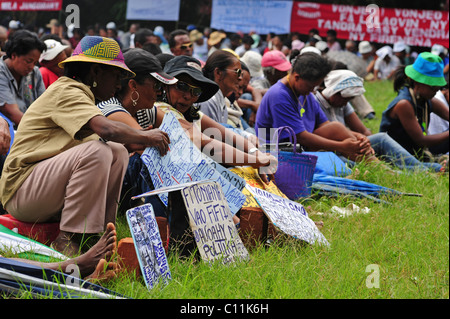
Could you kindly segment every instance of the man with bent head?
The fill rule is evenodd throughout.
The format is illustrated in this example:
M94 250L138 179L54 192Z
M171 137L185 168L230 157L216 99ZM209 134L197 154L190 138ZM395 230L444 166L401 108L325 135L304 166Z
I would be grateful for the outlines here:
M289 126L294 130L297 140L306 150L313 151L325 150L330 151L336 151L353 161L359 161L366 157L369 161L373 156L373 151L367 141L356 139L341 123L329 121L312 93L322 82L331 69L331 64L327 59L314 53L307 52L298 56L294 62L291 71L268 90L262 100L257 114L255 127L259 138L271 142L271 128L275 129L284 126ZM280 141L288 140L289 136L284 131L280 136Z
M185 30L179 29L171 32L168 40L170 49L173 55L177 56L184 55L188 56L192 56L193 49L193 45L191 41L190 40L189 33Z

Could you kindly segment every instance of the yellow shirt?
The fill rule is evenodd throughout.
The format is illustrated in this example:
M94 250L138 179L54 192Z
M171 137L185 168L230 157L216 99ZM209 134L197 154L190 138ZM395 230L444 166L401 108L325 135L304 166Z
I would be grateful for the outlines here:
M61 153L88 140L99 139L98 135L88 128L84 127L92 118L98 115L104 116L95 103L95 98L88 86L67 77L63 76L51 85L28 109L21 120L10 152L6 159L0 182L1 202L5 205L30 174L37 163Z

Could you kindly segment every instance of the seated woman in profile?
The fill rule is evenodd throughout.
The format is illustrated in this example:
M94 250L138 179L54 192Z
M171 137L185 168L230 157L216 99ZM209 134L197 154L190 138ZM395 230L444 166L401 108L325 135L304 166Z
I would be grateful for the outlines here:
M444 151L449 152L449 130L433 135L428 134L429 121L431 112L448 121L449 119L449 109L440 101L435 96L437 91L446 84L443 71L444 66L441 58L429 52L424 52L419 55L414 64L404 67L399 67L394 76L394 89L399 95L389 104L383 113L380 125L380 132L385 132L400 144L406 150L420 160L424 159L424 149L436 146L444 146Z
M164 69L169 75L175 76L178 80L177 84L173 86L167 87L163 90L162 101L155 104L162 112L157 116L156 125L159 126L163 118L163 112L172 112L179 120L182 126L186 128L191 140L196 136L200 137L200 141L192 140L202 151L208 144L208 149L213 150L215 154L206 154L219 163L229 166L235 166L248 165L257 168L269 165L273 161L277 161L272 157L260 152L249 140L226 128L200 111L195 103L209 100L218 90L217 84L207 78L203 75L199 61L193 58L184 56L179 56L167 62ZM228 157L226 154L233 154L231 161L227 161ZM195 135L194 130L204 133Z
M177 79L163 72L162 66L156 57L143 49L133 48L124 53L124 60L127 65L136 75L134 78L124 79L122 82L121 88L114 97L99 103L97 105L101 111L108 119L126 124L131 127L140 130L145 129L147 132L153 128L157 113L157 109L153 107L161 90L163 83L169 86L176 83ZM121 196L121 203L120 210L125 211L134 205L131 199L132 196L141 194L154 188L148 171L140 159L141 151L131 153L126 173L124 177ZM151 196L145 198L146 203L151 203L156 213L160 213L164 211L162 204L158 196Z

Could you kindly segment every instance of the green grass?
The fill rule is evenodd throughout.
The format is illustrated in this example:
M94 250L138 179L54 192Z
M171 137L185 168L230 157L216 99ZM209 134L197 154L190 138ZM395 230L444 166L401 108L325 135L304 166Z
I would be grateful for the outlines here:
M123 274L111 282L107 283L107 287L132 298L171 299L220 299L224 298L253 299L295 299L300 298L313 299L317 298L328 299L342 298L349 299L449 299L449 183L448 174L422 173L390 175L377 168L369 168L362 164L358 167L361 172L360 179L408 193L422 194L422 197L404 196L382 198L391 204L381 204L365 199L357 199L345 196L337 198L315 196L302 202L313 221L323 221L322 232L330 243L330 247L306 246L295 240L281 237L268 247L261 246L250 249L250 261L232 266L209 265L191 260L181 260L173 255L169 255L169 264L173 279L166 287L157 287L148 292L142 279L130 274ZM366 96L376 110L377 119L365 123L377 133L382 111L395 95L389 82L366 83ZM333 206L344 207L351 203L370 208L370 212L342 218L330 213ZM379 288L368 288L367 281L373 270L374 264L379 270ZM119 239L130 235L125 218L120 215L117 223Z

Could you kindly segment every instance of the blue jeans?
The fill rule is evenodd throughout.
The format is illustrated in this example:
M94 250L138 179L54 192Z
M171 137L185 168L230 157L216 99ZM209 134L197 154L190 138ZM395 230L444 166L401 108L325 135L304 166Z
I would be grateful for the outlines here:
M135 154L129 159L129 163L124 177L121 198L122 198L122 202L120 206L122 210L126 210L135 206L136 205L135 201L130 198L155 189L147 168L141 159L139 154ZM155 196L144 197L145 203L151 203L156 217L160 216L162 217L166 217L165 206L156 194Z
M426 170L432 170L437 172L443 167L436 163L430 163L422 162L412 155L386 133L377 133L368 137L375 152L378 157L385 160L402 169L415 170L413 169Z

